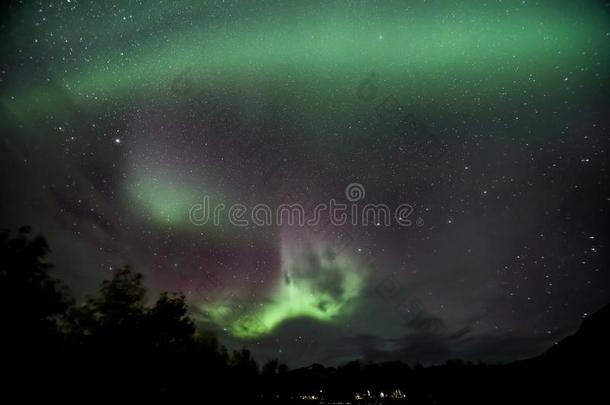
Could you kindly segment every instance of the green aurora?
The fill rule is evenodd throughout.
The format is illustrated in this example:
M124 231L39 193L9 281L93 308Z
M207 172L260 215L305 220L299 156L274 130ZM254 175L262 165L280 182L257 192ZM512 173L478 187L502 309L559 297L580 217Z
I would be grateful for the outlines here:
M337 256L321 245L306 248L301 245L297 248L284 243L282 255L282 278L266 302L256 303L223 299L218 302L202 305L200 309L206 314L210 320L219 325L235 336L243 338L254 338L272 332L274 328L286 320L301 317L308 317L324 322L332 321L348 313L351 306L360 293L364 282L364 269L352 258L345 254ZM335 285L334 289L324 288L328 285Z
M383 5L372 2L333 3L297 2L279 7L276 2L254 6L252 2L227 2L222 9L214 2L182 1L161 5L146 2L136 7L124 7L92 7L67 2L45 12L45 20L33 18L42 6L35 4L18 9L7 22L5 47L16 49L24 61L31 55L47 58L43 73L36 64L20 66L20 75L32 80L18 80L10 70L2 82L0 94L0 119L10 122L26 136L44 138L48 132L39 128L89 113L95 114L134 105L183 103L203 88L241 101L245 105L256 105L259 96L278 110L291 112L310 129L296 132L296 136L332 142L332 128L358 122L371 107L356 96L359 88L367 78L374 79L375 92L410 100L412 110L450 111L454 114L493 117L499 109L543 127L560 112L566 91L574 103L586 100L601 76L608 77L608 51L600 57L598 50L608 48L608 23L593 4L567 1L516 2L510 13L503 2L389 2ZM283 241L281 271L273 292L245 313L223 300L199 305L211 320L237 337L250 338L267 334L286 320L305 316L324 322L346 315L361 291L365 277L354 259L345 254L330 258L323 247L299 250ZM123 180L122 199L146 221L156 225L171 224L183 230L201 232L188 222L188 209L204 195L229 205L235 194L210 181L203 186L157 173L153 168L148 171L129 170ZM221 232L208 226L203 231L210 240L239 236L239 231ZM318 278L335 277L341 287L338 291L325 290ZM339 136L328 149L345 150L356 143ZM365 130L352 137L374 144ZM318 151L316 143L303 146ZM188 25L181 15L190 14Z
M70 47L73 60L51 60L47 82L59 83L60 89L77 105L100 106L112 102L131 102L139 98L164 97L179 75L188 72L188 88L206 86L243 92L254 85L269 89L279 102L296 102L311 117L318 116L330 107L318 101L332 89L334 108L353 110L354 87L374 70L395 93L429 98L448 106L464 109L502 100L497 88L518 84L528 89L534 80L536 91L550 97L565 78L561 72L564 65L581 64L582 70L573 72L573 79L584 80L592 69L603 71L592 63L592 50L605 46L608 38L606 21L591 7L571 6L573 13L555 11L556 2L526 8L507 14L502 4L483 6L467 2L444 7L427 5L421 2L391 3L383 7L352 6L348 10L330 5L319 7L300 5L276 9L270 6L254 20L239 15L227 17L227 24L186 26L165 36L150 38L150 32L158 23L175 17L177 10L206 9L213 5L197 2L184 2L170 7L161 7L152 14L148 7L143 7L140 14L122 16L115 11L112 16L103 11L94 20L89 11L74 7L72 20L47 21L34 31L19 26L17 15L9 35L25 53L32 52L43 42L56 47ZM63 112L65 106L56 86L38 82L8 84L2 94L2 106L20 118ZM87 32L74 32L71 28L75 22L96 27L108 45L93 49L87 48ZM277 82L294 84L288 87L273 86ZM461 82L450 83L448 78L458 78ZM493 78L481 79L494 70ZM129 30L134 26L140 27L135 34ZM468 95L462 91L468 82ZM334 89L346 89L337 94Z

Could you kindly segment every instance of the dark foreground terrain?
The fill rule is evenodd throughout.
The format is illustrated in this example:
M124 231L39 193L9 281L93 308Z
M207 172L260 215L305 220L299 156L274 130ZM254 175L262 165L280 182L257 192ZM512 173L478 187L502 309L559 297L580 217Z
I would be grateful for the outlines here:
M274 360L260 367L246 349L231 352L219 344L212 334L196 329L182 295L163 294L151 305L146 304L141 276L126 268L115 272L112 279L104 282L97 296L78 303L71 299L65 288L48 274L52 267L44 260L49 248L44 238L31 236L27 228L22 228L16 235L4 230L0 235L0 308L3 326L0 341L2 373L0 391L6 404L8 398L18 398L20 403L32 399L72 401L119 400L193 401L212 404L224 403L417 404L606 403L610 336L608 329L610 314L609 306L586 318L577 333L565 339L538 357L503 365L473 364L455 360L433 367L411 366L399 362L376 364L353 362L337 367L313 366L292 370Z

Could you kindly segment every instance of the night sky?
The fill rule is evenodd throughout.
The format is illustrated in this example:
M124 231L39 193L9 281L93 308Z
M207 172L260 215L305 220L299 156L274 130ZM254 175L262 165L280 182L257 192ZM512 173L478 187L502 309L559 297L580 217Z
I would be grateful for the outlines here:
M276 357L293 367L319 362L330 365L354 359L435 363L454 358L502 363L538 354L577 329L583 318L610 301L608 262L610 191L609 175L610 5L600 1L302 1L63 1L14 1L2 11L0 51L0 226L10 228L28 224L49 240L55 272L80 299L95 292L101 282L126 263L144 275L150 298L164 290L184 292L200 327L214 330L229 348L249 347L260 360ZM333 201L357 210L368 204L386 204L393 216L342 224L323 216L318 224L256 223L249 214L261 203L275 213L280 204L300 204L310 218L315 207ZM201 221L204 203L227 206L217 220ZM246 225L231 223L227 207L243 203ZM407 208L398 221L393 212L400 205Z

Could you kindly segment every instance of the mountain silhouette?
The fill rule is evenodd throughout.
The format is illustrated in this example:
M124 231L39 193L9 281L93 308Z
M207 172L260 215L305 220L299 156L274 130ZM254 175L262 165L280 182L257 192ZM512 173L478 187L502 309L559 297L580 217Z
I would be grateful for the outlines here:
M481 404L514 404L526 402L549 403L595 403L608 395L602 380L610 363L610 304L599 311L585 318L577 332L567 337L539 356L502 365L490 365L467 363L460 360L451 360L442 365L426 367L418 365L412 368L403 363L364 364L356 361L337 367L327 367L317 364L289 371L281 379L285 397L292 398L298 403L296 393L302 398L316 397L320 400L353 400L357 393L361 398L357 403L453 404L458 403ZM382 391L386 397L383 401L377 397Z
M544 403L551 401L574 401L574 403L595 403L608 396L606 386L607 371L610 364L610 305L606 305L597 312L586 317L576 333L563 339L544 353L534 358L515 362L506 366L507 374L525 390L529 391L529 398L536 398Z
M567 337L544 353L537 357L527 361L532 366L539 364L544 366L563 367L568 365L574 367L590 365L595 363L597 359L608 359L610 348L610 305L607 305L597 312L585 318L577 332L573 335Z

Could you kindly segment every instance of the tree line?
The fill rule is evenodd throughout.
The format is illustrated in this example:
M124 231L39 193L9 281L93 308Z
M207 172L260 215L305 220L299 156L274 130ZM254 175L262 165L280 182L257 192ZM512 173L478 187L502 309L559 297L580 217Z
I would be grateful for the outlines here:
M0 342L3 375L1 389L4 395L17 395L21 398L63 398L67 400L133 398L159 400L197 399L203 403L376 403L440 404L466 400L472 403L512 403L523 395L530 399L542 397L565 397L565 393L554 388L542 389L541 377L567 382L565 388L580 380L573 375L575 368L580 368L580 377L588 375L589 361L596 356L607 359L605 340L609 335L596 325L607 325L608 309L604 310L604 320L590 323L583 343L573 339L573 344L537 359L500 366L454 360L440 366L426 367L395 362L377 364L354 361L335 368L316 364L292 371L276 359L259 366L248 349L229 350L221 344L213 333L197 328L190 316L185 296L174 293L162 293L151 303L147 303L142 275L127 267L115 270L110 279L103 282L97 295L80 302L72 298L66 287L50 274L53 267L47 260L49 245L43 237L32 235L30 227L23 227L15 233L5 230L0 232L0 308L2 327ZM582 346L587 346L583 359ZM593 339L599 346L590 346Z

